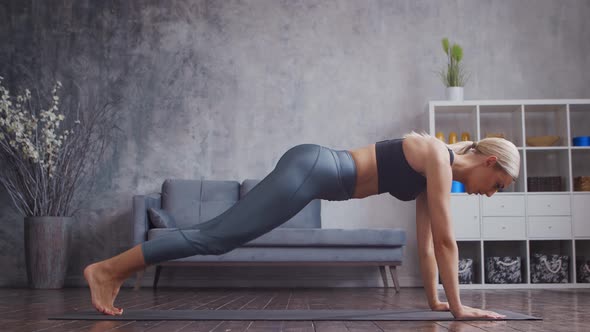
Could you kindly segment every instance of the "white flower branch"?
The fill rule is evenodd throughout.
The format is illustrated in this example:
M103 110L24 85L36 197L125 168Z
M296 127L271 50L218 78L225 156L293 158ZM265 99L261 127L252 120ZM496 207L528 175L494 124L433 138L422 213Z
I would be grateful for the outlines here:
M64 113L60 113L60 99L58 94L62 86L59 81L52 87L50 100L48 109L36 109L33 105L31 93L27 88L24 95L11 96L9 91L1 84L4 78L0 77L0 150L1 164L0 182L5 187L19 212L27 216L67 216L72 214L72 202L82 183L87 182L92 184L97 165L105 150L110 131L114 126L114 116L108 103L101 109L80 114L76 109L75 118L69 119ZM71 110L69 114L75 115Z

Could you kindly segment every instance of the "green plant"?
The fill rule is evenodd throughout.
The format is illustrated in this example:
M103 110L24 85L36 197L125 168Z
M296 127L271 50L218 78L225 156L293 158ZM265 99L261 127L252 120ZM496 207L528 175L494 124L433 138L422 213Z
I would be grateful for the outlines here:
M463 87L467 80L467 77L461 61L463 58L463 50L460 45L454 43L451 47L448 38L442 38L442 45L443 49L447 56L447 64L439 73L444 84L448 87Z

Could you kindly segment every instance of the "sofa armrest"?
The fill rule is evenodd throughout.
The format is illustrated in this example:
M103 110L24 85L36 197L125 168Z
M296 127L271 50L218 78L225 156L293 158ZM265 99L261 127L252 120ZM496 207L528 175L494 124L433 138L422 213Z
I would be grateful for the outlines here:
M155 194L143 195L133 195L133 208L132 212L133 218L133 235L134 245L137 245L147 240L147 233L150 227L148 219L148 214L147 212L148 208L161 208L161 193L153 193Z

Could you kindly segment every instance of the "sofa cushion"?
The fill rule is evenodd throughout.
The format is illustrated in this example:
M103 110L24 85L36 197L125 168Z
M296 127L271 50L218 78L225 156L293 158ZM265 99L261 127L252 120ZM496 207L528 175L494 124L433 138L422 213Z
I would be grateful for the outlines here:
M201 222L205 222L220 215L234 205L238 201L240 184L236 181L218 181L204 180L202 184L201 207L199 220Z
M286 222L280 225L279 228L321 228L321 201L317 199L312 201L298 213ZM242 185L240 187L240 199L241 199L262 180L255 179L248 179L243 181Z
M175 220L178 228L188 228L196 224L207 221L219 215L236 203L239 197L239 182L234 181L208 180L166 179L162 186L162 208L170 214Z
M176 228L176 223L173 217L169 213L164 210L155 208L149 208L148 210L149 220L152 225L157 228Z
M390 247L388 248L404 246L406 243L405 231L402 229L285 229L277 228L243 245L242 247ZM151 229L148 233L148 239L152 239L159 236L162 236L174 229ZM198 230L184 230L185 234L192 232L198 232Z

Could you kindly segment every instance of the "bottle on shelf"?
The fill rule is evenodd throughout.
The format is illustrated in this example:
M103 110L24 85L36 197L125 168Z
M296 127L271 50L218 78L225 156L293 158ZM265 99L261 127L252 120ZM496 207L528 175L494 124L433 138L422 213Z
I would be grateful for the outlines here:
M449 133L449 142L447 143L452 144L458 143L457 142L457 133L453 131Z

